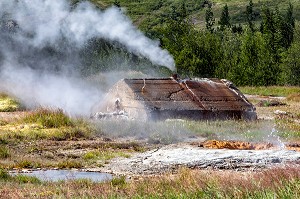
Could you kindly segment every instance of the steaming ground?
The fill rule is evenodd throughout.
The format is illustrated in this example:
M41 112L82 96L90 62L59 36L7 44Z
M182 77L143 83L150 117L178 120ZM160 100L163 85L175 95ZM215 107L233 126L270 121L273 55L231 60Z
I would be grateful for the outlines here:
M174 68L174 61L171 55L166 51L160 48L158 42L149 39L143 35L122 12L120 9L113 7L103 11L95 8L92 4L85 2L79 3L72 7L67 0L25 0L21 1L9 0L1 0L0 6L0 92L9 93L17 98L28 107L35 107L39 106L55 108L61 108L70 114L75 115L88 115L93 105L102 99L103 93L97 86L81 76L81 72L90 70L84 65L82 57L86 50L88 43L93 39L97 38L109 43L116 43L126 48L128 52L148 59L154 64L166 66L173 70ZM115 65L122 65L122 60L115 59L106 66L106 68L116 68ZM106 65L103 63L95 63L97 65Z
M204 149L186 144L175 145L170 145L155 149L141 154L137 154L130 158L120 158L111 162L111 163L100 170L117 174L141 175L144 174L159 174L169 172L173 172L177 170L181 167L208 169L228 169L243 170L248 169L252 170L277 166L300 161L300 153L296 151L286 150L239 150L217 149Z

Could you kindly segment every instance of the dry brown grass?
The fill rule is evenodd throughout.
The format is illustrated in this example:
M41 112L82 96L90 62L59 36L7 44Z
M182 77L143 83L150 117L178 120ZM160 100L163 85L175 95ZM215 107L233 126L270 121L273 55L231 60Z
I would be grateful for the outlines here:
M300 193L300 166L287 166L285 167L279 167L256 172L219 171L205 170L193 170L182 168L178 174L169 174L162 176L152 176L140 178L134 178L129 183L122 180L117 183L96 183L86 180L69 181L53 183L49 182L47 183L35 184L29 183L25 184L9 183L1 183L0 198L25 198L43 198L47 197L72 198L76 197L80 198L84 197L95 198L101 197L106 198L110 197L135 198L141 197L146 198L167 198L171 197L176 198L197 198L201 197L206 198L246 198L250 197L255 198L270 198L268 194L276 198L280 198L284 197L293 198ZM293 192L289 191L293 188Z
M300 102L300 93L295 93L297 94L290 94L287 98L288 101L299 102Z

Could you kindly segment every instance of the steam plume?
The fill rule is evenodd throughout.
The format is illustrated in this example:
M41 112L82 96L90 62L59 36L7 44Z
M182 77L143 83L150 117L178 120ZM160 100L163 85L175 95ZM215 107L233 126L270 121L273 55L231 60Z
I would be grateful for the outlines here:
M153 41L146 37L137 29L133 26L131 21L124 15L120 9L113 7L103 11L97 9L91 4L87 2L80 3L75 7L71 7L67 0L1 0L0 5L1 28L0 35L0 91L10 92L15 95L28 105L38 104L43 106L60 107L71 113L78 114L87 114L93 103L100 99L101 95L97 89L80 78L75 69L81 64L79 52L89 40L97 37L110 41L119 43L126 47L130 52L147 58L155 64L169 67L172 71L174 68L174 63L173 59L168 52L160 48L158 42Z

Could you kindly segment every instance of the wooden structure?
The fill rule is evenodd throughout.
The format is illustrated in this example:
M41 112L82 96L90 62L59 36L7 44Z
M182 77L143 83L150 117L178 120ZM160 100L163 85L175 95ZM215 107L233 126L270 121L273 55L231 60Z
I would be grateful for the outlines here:
M133 119L150 119L154 120L175 119L189 119L196 120L219 119L256 119L256 115L255 108L235 86L230 82L226 80L212 79L204 79L192 80L188 79L180 80L176 76L168 78L125 79L121 80L112 87L103 101L96 107L96 112L100 113L103 117L108 114L117 115L126 115L126 117Z

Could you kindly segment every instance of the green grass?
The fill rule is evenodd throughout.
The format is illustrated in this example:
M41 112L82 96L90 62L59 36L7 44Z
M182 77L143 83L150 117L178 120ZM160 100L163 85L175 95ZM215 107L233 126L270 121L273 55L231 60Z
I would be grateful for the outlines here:
M52 128L69 127L73 127L74 125L74 123L71 118L66 115L63 111L64 110L59 109L53 110L45 109L41 108L43 109L39 109L27 115L18 122L23 123L35 123L44 127L45 128Z
M7 95L3 94L0 93L0 112L13 112L18 110L22 108L21 107L20 103L16 100L12 98Z
M287 97L287 96L300 93L300 87L296 87L278 86L260 87L252 87L246 86L244 87L239 87L240 90L245 94L257 95L270 96L278 96Z
M83 166L83 165L80 161L74 160L64 160L66 161L59 162L57 165L59 169L64 169L68 168L66 169L77 168L82 168Z
M82 138L90 138L94 131L92 127L88 122L83 119L79 118L71 118L65 114L62 110L58 109L56 110L42 109L38 109L38 110L31 112L17 120L3 123L0 127L0 139L6 142L11 141L22 141L46 139L59 141L64 140L70 140Z
M40 184L41 184L41 180L36 177L32 176L21 175L17 175L13 177L14 180L22 184L25 183Z
M152 122L150 121L145 122L139 121L126 121L112 122L103 121L99 122L102 132L105 136L120 137L126 136L146 139L148 143L157 144L167 144L176 143L197 136L209 139L234 140L253 141L268 141L268 140L273 128L277 129L279 133L292 134L296 136L295 129L288 126L283 127L281 124L277 126L275 121L269 120L246 121L240 120L228 120L206 121L173 120L173 121Z
M8 181L14 183L22 184L26 183L37 184L41 184L41 180L40 180L36 177L32 176L20 175L15 175L13 176L9 174L6 170L0 169L0 182L6 182Z
M116 177L111 180L111 185L117 187L124 187L126 184L126 176L122 175L123 176Z
M84 160L100 160L105 162L106 161L112 159L116 157L126 157L126 158L130 157L130 155L126 153L120 151L102 150L93 150L95 151L90 151L84 154L83 157Z
M22 168L31 169L40 168L41 164L40 163L25 159L26 160L21 160L17 162L14 166L16 168L17 168L24 169Z

